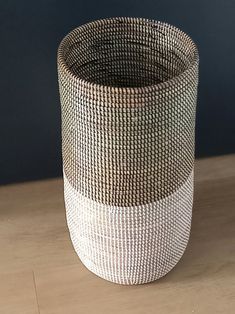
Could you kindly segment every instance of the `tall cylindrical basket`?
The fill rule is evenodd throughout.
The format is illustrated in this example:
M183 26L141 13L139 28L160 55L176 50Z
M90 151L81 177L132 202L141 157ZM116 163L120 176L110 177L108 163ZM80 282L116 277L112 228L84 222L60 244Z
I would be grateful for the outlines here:
M150 282L163 276L173 268L181 257L186 247L190 233L193 197L194 139L199 57L196 46L188 36L177 28L162 22L137 18L110 18L89 23L75 29L64 38L58 49L58 71L62 113L62 144L64 179L64 189L67 221L73 246L81 260L87 268L99 276L113 282L124 284L138 284Z

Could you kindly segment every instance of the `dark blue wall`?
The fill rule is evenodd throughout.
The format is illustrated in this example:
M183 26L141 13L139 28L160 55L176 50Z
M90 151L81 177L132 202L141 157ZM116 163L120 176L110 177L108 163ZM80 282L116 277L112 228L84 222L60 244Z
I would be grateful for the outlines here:
M25 1L9 0L0 2L0 135L0 183L5 183L49 177L61 175L60 108L57 82L56 55L58 45L61 39L71 30L81 24L96 19L113 16L134 16L150 18L165 21L179 27L190 35L198 45L200 54L200 79L198 109L197 113L196 156L218 155L235 152L235 29L235 1L223 0L177 0L115 0L55 1L49 0L45 1Z

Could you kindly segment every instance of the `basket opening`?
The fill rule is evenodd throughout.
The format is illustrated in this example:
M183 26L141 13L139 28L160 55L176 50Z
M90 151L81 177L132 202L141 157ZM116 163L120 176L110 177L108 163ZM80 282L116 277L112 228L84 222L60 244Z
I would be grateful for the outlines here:
M164 23L139 19L115 18L90 23L76 29L67 36L62 43L62 49L63 59L66 66L76 77L90 83L109 86L120 87L143 87L161 83L173 78L178 75L187 70L195 59L196 49L194 44L186 34L174 27Z

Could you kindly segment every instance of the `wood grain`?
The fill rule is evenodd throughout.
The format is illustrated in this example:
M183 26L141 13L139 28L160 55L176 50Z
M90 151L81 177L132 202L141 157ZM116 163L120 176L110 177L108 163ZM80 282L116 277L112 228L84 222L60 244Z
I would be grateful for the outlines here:
M28 314L39 314L36 295L34 280L33 272L31 271L25 272L23 271L18 273L0 274L0 314L17 314L21 313Z
M197 160L196 171L195 196L192 229L190 241L184 256L175 268L165 277L153 283L140 286L121 286L107 282L88 271L81 263L72 248L70 241L65 219L62 180L58 179L4 186L0 188L0 313L9 314L20 313L38 313L42 314L107 313L173 313L177 314L196 313L221 313L230 314L234 313L235 303L235 163L235 155Z

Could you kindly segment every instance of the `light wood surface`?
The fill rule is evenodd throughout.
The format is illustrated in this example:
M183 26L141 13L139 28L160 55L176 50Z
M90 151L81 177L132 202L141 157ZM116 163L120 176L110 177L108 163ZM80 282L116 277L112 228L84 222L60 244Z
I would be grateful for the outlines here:
M99 278L90 272L81 264L72 247L66 224L63 197L62 179L53 179L42 181L10 185L0 187L0 314L71 314L116 313L127 314L131 313L144 314L159 313L163 314L170 313L180 314L197 313L208 314L212 313L235 314L235 155L225 156L198 160L196 164L195 195L192 229L189 245L183 257L176 267L165 277L153 283L139 286L122 286L111 283Z

